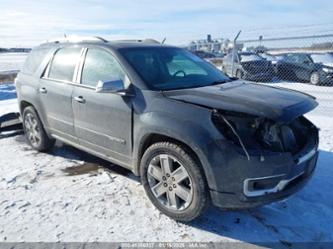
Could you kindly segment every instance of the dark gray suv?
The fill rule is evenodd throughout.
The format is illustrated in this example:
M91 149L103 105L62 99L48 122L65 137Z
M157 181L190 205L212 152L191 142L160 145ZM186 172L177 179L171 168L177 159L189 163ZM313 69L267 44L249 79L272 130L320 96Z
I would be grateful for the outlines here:
M188 221L200 215L209 203L225 209L249 208L285 198L300 189L312 175L316 164L318 152L318 129L302 115L316 107L317 103L313 97L299 92L230 79L210 64L185 50L148 41L109 41L92 39L77 42L57 41L43 44L33 49L16 80L19 105L27 138L32 147L39 151L46 151L52 147L56 139L124 167L141 177L142 184L150 200L163 213L177 220Z

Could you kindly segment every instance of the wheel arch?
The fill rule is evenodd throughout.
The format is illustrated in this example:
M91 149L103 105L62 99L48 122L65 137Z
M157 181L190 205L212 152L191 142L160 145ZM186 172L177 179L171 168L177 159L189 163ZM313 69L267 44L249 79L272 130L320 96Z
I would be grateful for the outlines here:
M185 151L193 156L195 161L197 161L198 164L204 176L205 181L207 181L207 175L205 172L205 168L203 167L203 163L198 155L195 150L190 147L186 142L181 140L182 139L172 137L161 133L149 133L151 134L146 134L141 140L139 145L136 163L135 162L134 172L136 175L140 175L140 170L141 160L143 155L147 149L148 148L152 145L159 142L169 142L174 143L181 146Z
M19 104L19 110L21 114L23 114L24 109L29 106L32 106L36 111L36 109L33 104L27 101L23 100L21 100Z
M34 104L28 101L24 100L20 100L19 105L19 110L22 118L23 120L23 113L24 109L30 106L35 110L45 130L49 138L52 138L46 125L45 121L38 110Z

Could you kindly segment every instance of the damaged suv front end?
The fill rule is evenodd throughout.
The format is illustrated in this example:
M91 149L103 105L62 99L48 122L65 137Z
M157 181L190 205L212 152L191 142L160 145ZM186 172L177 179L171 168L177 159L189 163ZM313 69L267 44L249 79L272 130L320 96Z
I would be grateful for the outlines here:
M170 97L174 99L208 108L211 110L211 122L222 136L206 146L205 157L212 170L209 177L211 186L210 191L212 201L214 205L227 209L249 208L269 203L287 197L302 188L311 177L316 165L318 154L318 128L302 115L317 107L317 103L313 97L298 92L248 83L235 82L188 91L173 92Z
M305 184L312 174L316 164L318 152L318 129L308 120L302 116L295 119L289 122L276 122L266 118L250 116L245 114L226 113L219 111L214 111L212 118L213 122L220 131L226 137L228 142L223 141L220 146L223 151L228 151L229 165L223 169L232 169L233 172L225 171L220 173L231 176L235 174L235 169L237 169L237 175L238 183L228 187L224 186L220 189L228 190L220 195L228 195L228 193L241 193L235 201L226 201L225 197L218 197L217 192L214 196L223 199L223 203L229 203L230 207L244 207L244 202L249 206L255 206L288 196L296 191ZM220 203L219 199L214 201Z

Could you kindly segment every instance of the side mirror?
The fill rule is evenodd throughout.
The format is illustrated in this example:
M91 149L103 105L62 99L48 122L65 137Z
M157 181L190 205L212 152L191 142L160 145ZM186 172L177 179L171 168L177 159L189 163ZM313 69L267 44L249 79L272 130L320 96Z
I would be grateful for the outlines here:
M126 90L124 86L124 82L120 79L116 79L118 80L102 81L98 81L96 88L96 92L99 93L113 93L118 94L123 96L127 95Z

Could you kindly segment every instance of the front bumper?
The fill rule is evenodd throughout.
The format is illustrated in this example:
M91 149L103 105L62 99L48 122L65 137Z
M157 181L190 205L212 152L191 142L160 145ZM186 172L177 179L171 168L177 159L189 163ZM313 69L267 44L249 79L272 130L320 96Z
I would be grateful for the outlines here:
M318 155L318 151L316 151L315 155L310 159L308 161L304 162L302 166L298 165L305 170L297 175L293 174L284 178L273 188L266 190L261 190L255 191L257 195L252 195L245 191L245 186L243 192L244 193L230 193L222 192L211 190L210 193L213 205L225 209L238 209L251 208L264 205L276 201L286 198L303 188L312 176L314 171L317 160ZM246 186L246 183L243 184Z
M221 160L221 165L213 167L213 183L210 192L213 205L225 209L241 209L259 206L288 197L302 188L312 176L316 166L318 155L318 130L315 134L309 134L309 140L306 146L300 152L295 155L288 153L275 153L260 155L250 155L250 160L238 150L224 143L219 145L225 156L218 159L218 155L216 152L212 160Z
M331 84L329 85L333 84L333 73L327 73L323 72L321 75L321 79L320 80L322 84Z

